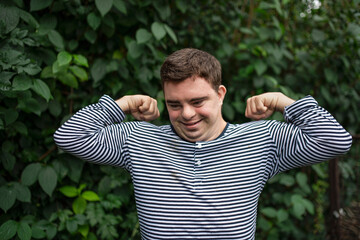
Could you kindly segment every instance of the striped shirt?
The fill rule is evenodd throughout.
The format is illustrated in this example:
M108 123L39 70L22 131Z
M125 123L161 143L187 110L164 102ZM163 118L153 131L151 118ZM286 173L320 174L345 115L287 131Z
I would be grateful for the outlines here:
M59 128L54 135L57 145L64 150L90 162L123 167L131 173L133 183L142 239L254 239L255 233L258 200L266 182L274 175L293 168L317 163L347 152L351 146L352 138L337 121L310 96L301 99L284 109L285 122L270 120L254 121L242 124L229 124L217 139L205 142L188 142L180 138L170 125L157 126L150 123L141 121L123 122L125 115L113 99L105 95L95 104L83 108Z

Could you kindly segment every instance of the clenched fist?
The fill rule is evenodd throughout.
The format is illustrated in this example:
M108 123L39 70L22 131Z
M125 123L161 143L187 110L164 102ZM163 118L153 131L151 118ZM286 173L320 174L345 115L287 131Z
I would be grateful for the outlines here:
M245 113L245 117L255 120L265 119L272 115L275 111L283 112L285 107L296 101L288 97L281 93L276 92L276 93L270 92L272 93L266 93L259 95L251 97L247 100L247 105Z
M124 112L126 114L131 114L135 119L145 121L151 121L157 119L160 115L157 105L157 101L154 99L148 96L142 95L128 95L130 96L125 96L117 100L116 101L116 102Z

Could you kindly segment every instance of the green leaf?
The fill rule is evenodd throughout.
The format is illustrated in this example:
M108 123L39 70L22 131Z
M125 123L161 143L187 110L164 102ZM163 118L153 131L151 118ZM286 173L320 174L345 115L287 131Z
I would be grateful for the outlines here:
M273 224L269 221L268 221L263 217L259 217L258 220L258 224L259 228L265 231L269 231L271 229L272 225Z
M55 76L52 71L52 66L46 66L41 72L40 78L44 78L42 79L49 78L55 78Z
M355 37L359 37L360 33L360 25L359 25L355 23L349 23L347 29L347 31Z
M167 2L159 1L152 1L153 5L157 11L159 15L162 20L166 20L171 14L171 10L169 4Z
M312 38L315 42L322 42L326 39L326 35L322 30L314 29L313 29L311 34Z
M98 15L93 12L89 13L91 14L88 14L87 18L87 22L90 27L94 30L95 30L100 26L101 22L101 18L97 16Z
M72 59L72 55L65 51L62 51L58 53L57 58L58 63L59 67L65 66L70 64L70 63Z
M298 203L294 203L293 207L293 211L296 218L297 217L298 219L302 219L302 216L305 212L305 208L302 204L297 202Z
M140 57L143 52L143 48L134 41L131 41L128 45L128 53L130 56L131 57L135 59L139 57Z
M57 177L56 173L52 167L48 166L44 167L40 170L38 178L41 188L51 197L54 190L57 184Z
M77 197L73 203L72 207L75 214L80 214L84 213L87 205L87 203L85 199L83 197L79 196L78 199Z
M282 222L288 219L288 213L285 209L281 209L277 211L277 218L278 222Z
M109 12L113 4L113 0L95 0L95 4L97 8L103 17Z
M34 79L32 89L33 90L39 95L44 98L47 102L51 99L54 97L52 96L49 88L47 84L43 81L39 79Z
M61 35L55 30L50 30L48 33L48 37L50 42L56 47L60 49L64 49L64 41Z
M19 15L22 20L27 23L34 28L39 28L39 24L37 20L28 12L21 9L19 9Z
M266 208L261 209L261 213L268 217L273 218L277 217L277 212L274 208L270 207L266 207Z
M279 183L288 187L293 186L295 183L294 177L293 177L290 175L285 174L281 174Z
M42 226L34 225L33 224L31 229L32 233L32 237L36 239L41 239L46 237L46 235L45 231L44 231Z
M82 196L85 200L90 201L98 201L100 200L98 196L95 192L91 191L86 191L82 193Z
M328 68L325 68L324 71L325 77L328 83L330 83L337 84L338 82L338 77L336 73L337 72L335 72L332 70Z
M80 66L89 67L87 59L82 55L77 54L73 55L74 59L74 63Z
M50 6L52 2L52 0L31 0L30 3L30 11L36 11L44 9Z
M58 60L54 61L51 68L53 75L58 76L63 74L67 72L68 66L65 65L61 66L60 66L58 61L56 61Z
M5 213L14 205L16 198L16 193L14 189L7 187L3 186L1 187L0 188L0 207ZM0 234L1 237L3 235L1 234Z
M2 152L1 155L2 160L2 164L7 171L10 172L13 170L16 160L14 156L8 152Z
M311 167L316 173L319 177L325 179L327 176L326 172L323 169L320 164L314 164L316 165L312 165Z
M307 182L307 177L305 173L299 172L296 175L296 180L299 185L305 192L306 193L310 193L311 191L311 190Z
M176 43L178 42L177 38L173 30L166 24L164 24L164 27L166 31L173 41Z
M149 33L146 29L140 28L142 29L138 29L136 33L136 39L138 44L142 44L148 42L151 38L152 36L150 32Z
M31 79L28 75L24 74L20 74L16 76L15 77L12 84L13 89L17 91L24 91L30 88L31 88L32 84L32 80Z
M1 225L0 229L0 233L1 239L6 240L13 238L15 235L18 227L18 223L16 221L12 220L9 220L7 221Z
M183 0L176 0L175 5L176 3L176 6L183 14L187 11L188 5L187 1Z
M258 76L262 75L267 69L267 65L264 61L260 60L256 60L254 64L255 69Z
M314 215L315 211L314 208L314 204L310 201L307 199L303 199L303 201L302 201L304 206L306 209L310 214Z
M17 73L5 71L1 71L3 72L0 72L0 76L1 82L10 84L10 82L11 78Z
M50 101L48 106L49 108L49 110L52 115L56 117L60 116L61 112L62 112L62 108L59 102L55 100L51 101Z
M39 101L33 98L26 98L28 99L23 99L19 101L18 109L19 108L25 112L34 113L39 116L41 115L41 107Z
M80 226L78 229L78 232L85 238L86 238L89 232L89 225L82 225L84 226Z
M32 231L30 227L27 223L23 222L19 222L17 230L18 236L20 239L21 240L30 240L32 235Z
M11 125L16 131L22 135L26 135L24 136L28 135L28 131L26 125L22 122L18 121L16 122Z
M35 75L39 73L40 71L41 73L41 68L36 64L34 63L30 63L32 64L29 64L23 67L18 67L18 72L20 73L24 72L30 75Z
M52 223L52 224L47 225L46 231L46 235L47 239L52 239L56 236L57 232L57 227L56 225Z
M16 197L19 201L24 202L30 202L31 200L31 193L28 187L18 183L13 185L16 193Z
M16 121L19 115L18 111L17 111L14 109L8 109L4 111L4 117L6 125L10 125L12 123Z
M75 187L71 186L64 186L62 187L58 190L66 196L69 197L74 197L78 196L78 191Z
M0 4L0 23L4 23L2 24L4 28L5 34L10 32L18 25L19 21L19 12L17 7L11 6L6 6L2 4Z
M151 30L153 34L158 41L162 39L164 36L165 38L166 32L165 28L163 24L158 22L153 22L151 26Z
M299 219L302 219L302 216L305 212L304 200L302 196L297 194L295 194L291 196L291 202L293 205L293 212L295 216Z
M113 0L113 3L114 7L124 14L127 15L127 11L126 6L123 0Z
M107 64L105 60L101 59L96 59L93 64L90 71L95 83L99 81L105 77L106 73L106 68Z
M86 81L88 80L88 76L86 71L82 68L78 66L70 66L70 69L74 75L80 79L80 82Z
M77 221L74 219L69 219L66 223L66 228L71 234L75 234L77 230L78 226Z
M69 171L68 175L71 180L77 183L79 182L82 172L84 164L84 161L74 157L70 157L68 156L62 161L66 161L66 162L69 167Z
M94 44L95 43L97 38L97 34L94 30L90 29L85 32L85 36L86 40L92 44Z
M58 76L59 80L64 84L71 87L76 88L78 88L78 82L74 75L70 73L64 73L66 74L62 74Z

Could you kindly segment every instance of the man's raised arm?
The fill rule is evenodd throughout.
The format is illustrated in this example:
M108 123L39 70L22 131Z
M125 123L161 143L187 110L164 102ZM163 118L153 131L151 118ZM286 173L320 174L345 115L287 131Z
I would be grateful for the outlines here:
M80 110L61 126L54 134L54 139L59 148L78 157L95 163L122 166L126 166L126 152L124 147L128 138L136 127L140 125L138 121L122 123L125 118L125 114L131 114L135 119L149 121L156 119L159 115L159 111L156 104L156 100L147 96L141 95L124 96L116 101L105 95L100 98L99 102L85 107Z

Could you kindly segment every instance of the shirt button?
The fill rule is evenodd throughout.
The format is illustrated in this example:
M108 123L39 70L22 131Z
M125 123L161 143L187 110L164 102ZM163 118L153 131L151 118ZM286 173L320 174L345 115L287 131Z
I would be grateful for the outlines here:
M202 144L201 143L197 143L197 148L200 148L198 149L202 148Z
M196 164L199 166L201 165L201 161L199 159Z

